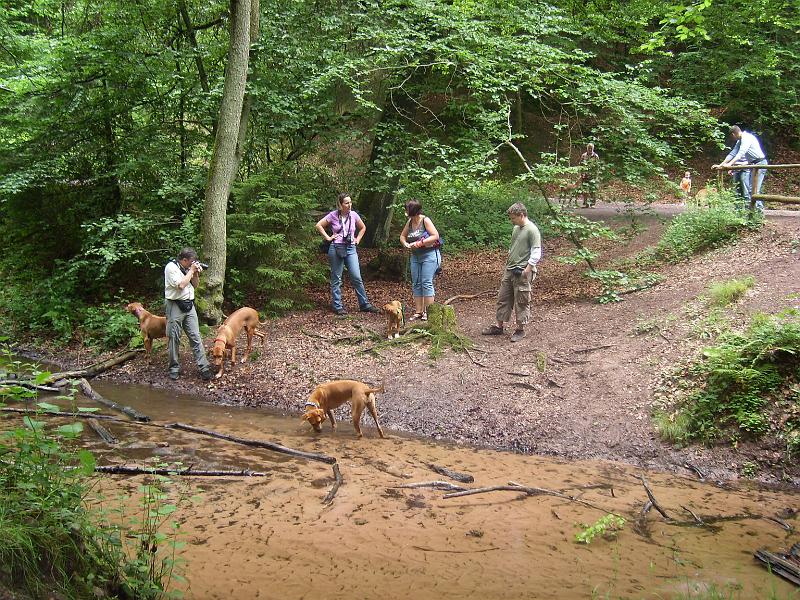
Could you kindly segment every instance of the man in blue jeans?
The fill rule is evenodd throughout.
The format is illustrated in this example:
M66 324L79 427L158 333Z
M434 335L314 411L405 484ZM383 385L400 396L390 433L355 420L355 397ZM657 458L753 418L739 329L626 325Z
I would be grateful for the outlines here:
M732 166L748 164L753 165L764 165L768 164L764 153L756 136L735 125L730 128L731 135L737 140L734 147L721 164L714 165L714 169L724 169ZM753 194L759 194L761 186L766 170L762 169L738 169L733 172L734 180L741 184L742 192L746 207L750 206ZM757 210L763 211L763 202L757 200L756 205ZM752 184L755 177L755 185Z

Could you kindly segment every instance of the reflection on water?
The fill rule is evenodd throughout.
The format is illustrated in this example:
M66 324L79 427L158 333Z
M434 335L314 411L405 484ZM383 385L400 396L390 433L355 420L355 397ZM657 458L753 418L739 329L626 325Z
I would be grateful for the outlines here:
M182 422L246 438L270 441L306 451L337 456L345 482L330 507L320 502L334 481L330 466L175 430L125 423L103 422L121 442L114 448L102 445L87 428L82 437L104 463L141 463L152 459L203 469L251 469L268 473L264 478L186 478L203 501L183 504L178 514L186 543L190 598L413 598L421 600L448 598L674 598L683 597L798 598L791 585L768 574L751 556L756 548L787 549L798 536L762 516L777 516L796 529L797 494L756 488L725 489L698 481L607 462L570 462L438 444L393 434L383 441L367 423L364 440L356 440L351 423L343 422L334 434L328 427L318 436L296 415L286 417L258 409L214 405L190 396L144 386L122 386L96 381L92 387L106 398L148 414L156 423ZM509 481L559 491L589 504L582 504L549 495L526 496L515 492L491 492L446 500L442 491L396 487L405 484L446 479L430 470L431 463L475 476L473 487L506 485ZM574 542L581 523L591 524L612 511L628 520L616 539L595 538L589 546ZM679 524L669 523L652 510L635 526L647 497L639 478L644 473L659 503ZM717 523L719 530L691 525L691 511L701 518L738 515L738 519ZM105 477L102 485L109 494L143 477ZM722 590L721 596L709 596L708 589ZM695 590L705 590L705 595L687 595ZM81 397L77 404L92 405Z

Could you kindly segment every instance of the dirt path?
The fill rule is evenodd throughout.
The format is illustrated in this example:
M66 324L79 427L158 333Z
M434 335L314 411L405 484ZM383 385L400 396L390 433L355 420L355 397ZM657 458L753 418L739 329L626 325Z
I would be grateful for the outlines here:
M760 464L758 476L762 481L790 481L800 486L800 467L784 464L785 473L770 466L781 457L780 449L756 449L741 445L737 452L725 447L673 449L656 438L650 419L658 373L703 344L692 332L694 322L689 309L711 281L753 274L757 284L732 311L735 320L759 310L772 312L799 303L795 297L800 279L800 219L778 214L759 233L746 235L737 245L711 252L695 260L661 270L666 280L655 288L627 296L625 302L600 306L592 298L597 288L574 267L555 261L560 244L545 241L545 257L534 285L534 319L527 339L513 345L507 337L483 338L478 332L495 318L493 298L455 302L459 324L483 349L473 354L480 367L466 355L449 352L437 360L428 359L426 346L408 345L381 351L381 356L363 352L371 343L337 344L335 338L357 334L359 326L382 330L383 317L358 313L343 319L334 317L327 309L327 289L315 290L316 310L291 314L272 323L264 355L205 388L187 364L180 387L220 402L265 407L298 416L308 394L317 383L341 377L385 382L387 391L378 399L383 427L456 442L569 458L599 458L685 473L687 461L717 478L735 478L745 460ZM504 257L501 252L483 252L445 258L444 275L436 281L439 299L496 288ZM629 257L658 239L664 224L660 215L636 217L647 228L622 247L605 244L605 258ZM118 379L171 387L164 374L165 350L161 348L152 367L138 360L109 376ZM375 305L394 299L410 300L409 285L367 280L368 291ZM616 228L630 223L611 207L600 205L592 214L605 217ZM634 336L636 325L652 319L663 321L659 331ZM355 295L348 288L344 304L356 307ZM346 409L339 409L340 420L347 421Z

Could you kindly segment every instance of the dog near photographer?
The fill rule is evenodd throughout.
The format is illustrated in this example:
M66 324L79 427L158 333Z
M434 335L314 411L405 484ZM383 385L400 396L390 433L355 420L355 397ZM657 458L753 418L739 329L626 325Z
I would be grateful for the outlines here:
M179 353L181 332L185 332L190 344L200 376L204 381L208 381L213 377L199 330L199 321L194 302L196 288L199 282L199 275L205 267L198 259L196 251L190 247L184 247L176 258L169 261L164 269L165 287L165 313L167 321L167 330L169 365L169 377L176 381L180 375Z

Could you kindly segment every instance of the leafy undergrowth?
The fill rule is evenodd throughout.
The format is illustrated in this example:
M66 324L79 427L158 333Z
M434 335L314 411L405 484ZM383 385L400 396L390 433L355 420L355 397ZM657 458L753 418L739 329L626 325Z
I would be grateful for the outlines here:
M655 416L657 428L666 440L681 444L696 440L709 444L727 442L736 445L739 441L772 438L781 442L790 461L800 452L800 310L789 309L775 315L755 314L749 325L742 331L724 329L713 345L702 349L702 355L671 375L672 387L666 392L671 398Z

